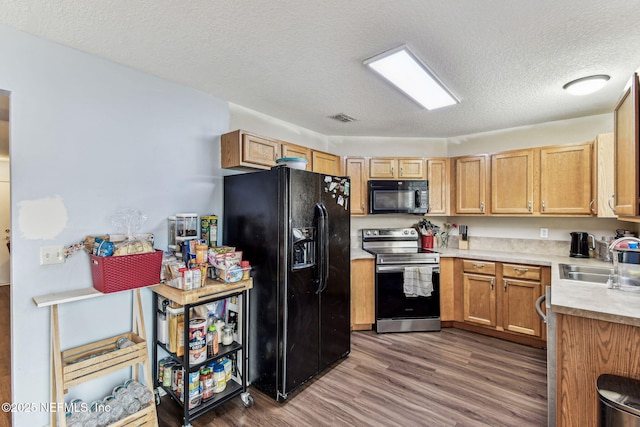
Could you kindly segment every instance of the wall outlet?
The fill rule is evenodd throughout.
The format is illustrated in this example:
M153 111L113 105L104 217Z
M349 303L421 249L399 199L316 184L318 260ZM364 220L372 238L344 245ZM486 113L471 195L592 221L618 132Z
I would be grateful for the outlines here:
M45 265L60 264L65 262L64 246L49 246L45 247L40 247L40 265Z
M548 238L548 228L540 228L540 237L543 238Z

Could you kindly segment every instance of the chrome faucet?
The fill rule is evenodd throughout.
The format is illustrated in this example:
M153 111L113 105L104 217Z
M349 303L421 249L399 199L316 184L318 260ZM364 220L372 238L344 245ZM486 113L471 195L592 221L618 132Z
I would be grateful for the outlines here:
M622 237L615 240L609 245L609 251L613 253L614 248L620 243L624 241L631 241L639 243L639 247L640 245L640 238L639 238L628 236L624 237Z
M628 236L617 239L611 242L609 246L609 252L611 252L613 261L614 271L613 277L610 276L607 285L609 288L620 289L619 276L620 276L619 271L618 258L617 254L614 254L615 249L618 244L624 241L629 241L636 242L640 245L640 239L635 237Z

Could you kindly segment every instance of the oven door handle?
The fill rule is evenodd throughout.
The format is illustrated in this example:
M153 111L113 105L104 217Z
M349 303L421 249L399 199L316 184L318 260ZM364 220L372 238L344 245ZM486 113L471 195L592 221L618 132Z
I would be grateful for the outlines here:
M376 273L396 273L398 272L403 273L404 271L405 265L396 265L390 266L376 265ZM417 264L409 264L405 266L416 267L425 266L429 266L431 265ZM439 266L432 266L432 273L439 273Z
M547 323L547 317L543 312L541 308L546 299L546 295L542 295L537 299L535 304L535 308L539 316L543 321L545 323Z

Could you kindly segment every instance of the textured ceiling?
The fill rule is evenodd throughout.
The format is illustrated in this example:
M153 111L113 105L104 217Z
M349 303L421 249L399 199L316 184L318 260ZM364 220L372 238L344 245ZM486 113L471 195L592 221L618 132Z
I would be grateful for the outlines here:
M543 0L535 1L513 0L346 0L296 1L232 0L108 0L0 0L0 23L142 70L326 135L448 137L610 112L629 78L640 64L640 11L638 0ZM457 105L434 111L424 110L391 88L362 65L363 59L405 43L415 51L462 102ZM565 82L587 75L605 73L612 77L605 89L587 97L573 97L561 89ZM327 117L343 111L359 120L352 123L340 123Z

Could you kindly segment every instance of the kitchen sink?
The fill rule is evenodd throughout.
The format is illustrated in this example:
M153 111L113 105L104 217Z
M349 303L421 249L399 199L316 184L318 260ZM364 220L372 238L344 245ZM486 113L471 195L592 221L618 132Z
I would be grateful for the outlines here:
M560 272L560 278L563 279L574 280L587 282L606 283L610 276L613 276L614 272L613 267L600 267L576 265L564 264L559 264Z

